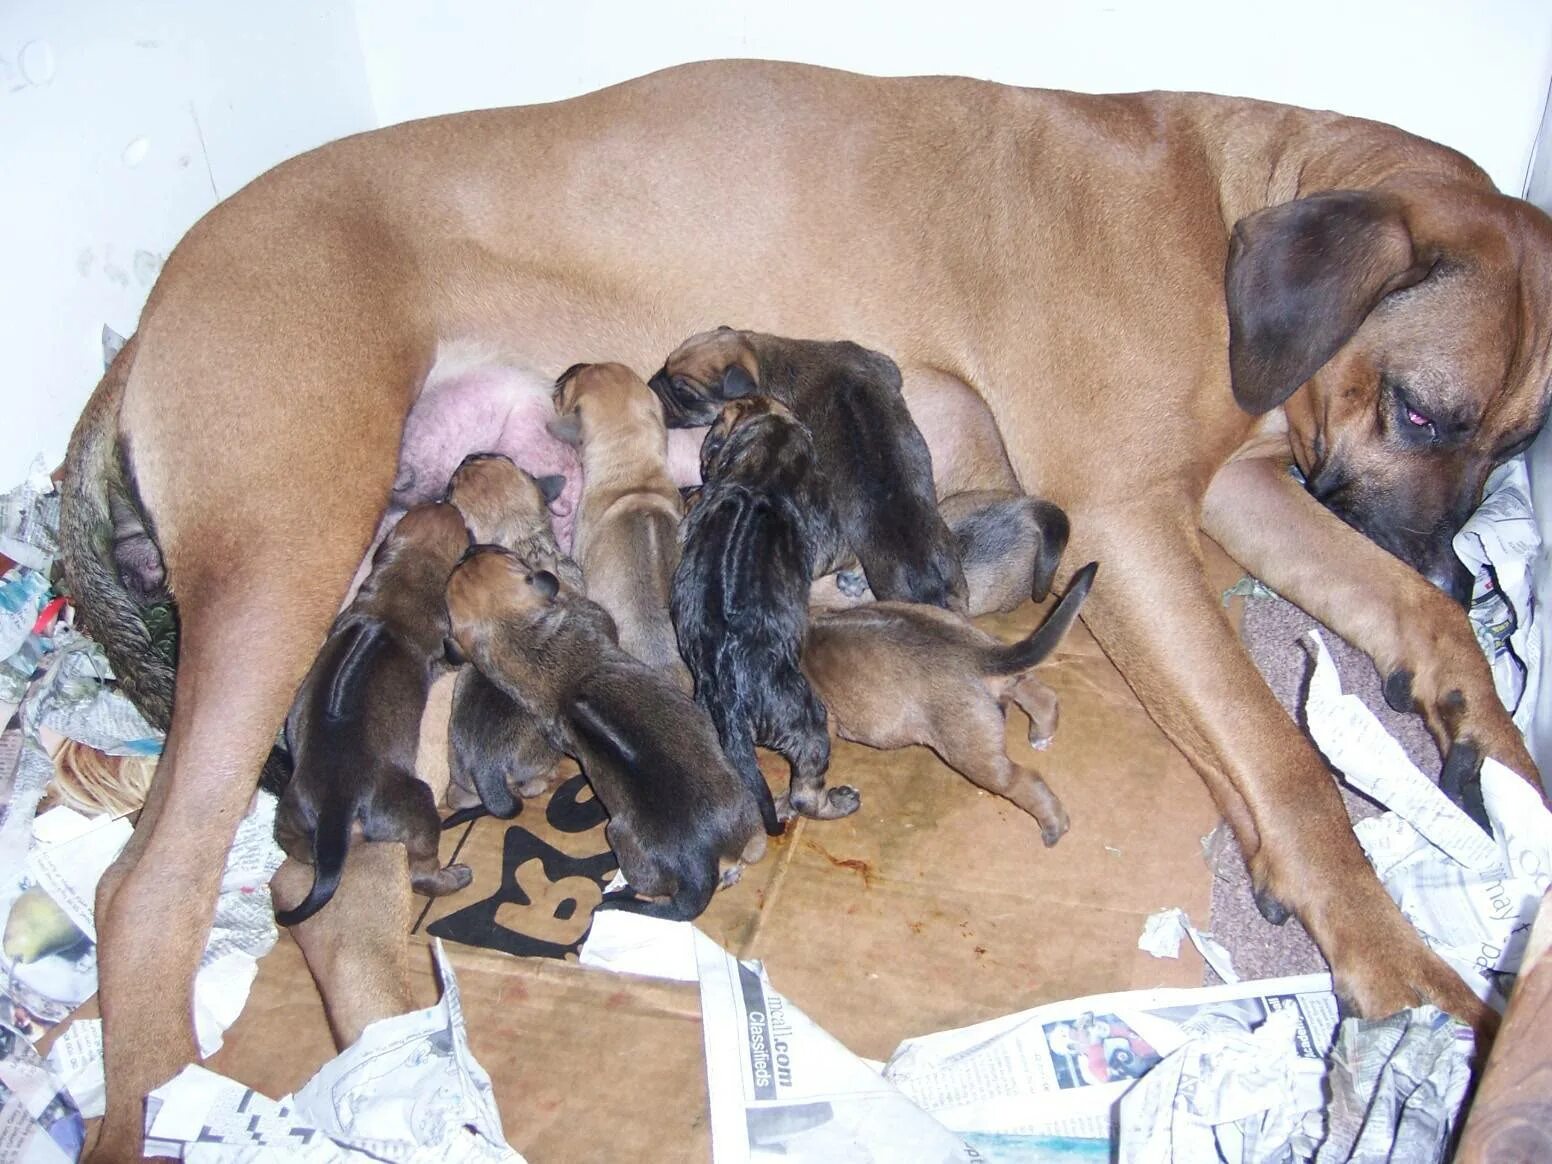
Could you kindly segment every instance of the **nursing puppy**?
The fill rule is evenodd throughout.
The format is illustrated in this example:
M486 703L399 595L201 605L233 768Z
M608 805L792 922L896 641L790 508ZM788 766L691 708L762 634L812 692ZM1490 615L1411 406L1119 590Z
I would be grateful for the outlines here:
M809 434L784 405L768 397L750 396L724 405L702 448L703 485L684 523L681 560L673 578L672 613L681 652L694 680L695 697L716 726L725 753L759 802L772 835L792 812L825 820L848 815L859 808L859 795L851 786L824 787L830 751L825 709L799 667L811 579L842 553L839 532ZM778 750L791 765L790 788L779 808L772 803L754 754L757 744Z
M552 574L529 570L517 557L496 547L478 546L453 572L445 591L455 648L541 723L550 741L577 760L610 817L605 833L632 891L606 894L602 906L689 921L703 912L718 884L736 880L741 862L757 861L766 847L760 808L721 753L713 726L688 696L662 674L619 649L611 616L591 599L563 591Z
M809 629L802 656L803 669L827 707L840 737L881 749L925 744L951 767L985 789L1006 797L1037 820L1045 845L1053 845L1068 829L1068 814L1039 774L1007 756L1004 713L1010 700L1030 716L1030 745L1043 749L1055 732L1058 708L1055 693L1030 672L1054 650L1072 624L1093 583L1098 564L1091 563L1078 571L1064 596L1037 630L1018 643L1004 644L958 615L921 604L885 603L816 616Z
M968 593L955 539L938 513L931 454L903 399L899 367L886 356L851 343L795 340L725 327L689 338L674 351L652 381L672 424L708 424L720 402L758 392L783 402L811 432L820 467L829 478L833 503L842 538L857 557L869 585L879 599L923 602L964 613Z
M456 680L448 730L449 775L448 806L455 811L444 828L467 820L481 809L506 820L520 812L522 802L513 796L536 796L546 789L562 756L544 735L543 727L526 708L511 699L473 667L462 667ZM463 460L448 484L447 498L461 514L476 543L501 546L517 555L531 570L546 570L572 591L583 591L583 577L575 562L560 550L553 531L550 508L566 484L560 476L532 477L503 454L475 454Z
M468 545L468 533L456 508L431 502L409 510L376 550L371 571L351 604L337 620L294 702L284 730L295 768L277 809L276 838L288 855L315 867L312 889L294 909L277 911L277 921L288 926L304 921L326 905L338 886L352 839L402 842L407 848L412 885L418 893L439 897L468 885L472 876L468 866L438 864L440 827L432 790L414 775L420 721L430 686L443 663L448 622L442 598L449 574Z
M583 469L583 485L572 552L587 581L588 595L610 613L618 627L620 647L689 690L689 678L678 655L668 609L671 580L678 557L678 526L683 510L678 487L669 475L667 431L661 405L644 381L623 364L603 364L571 366L556 382L556 419L550 423L551 433L579 447Z

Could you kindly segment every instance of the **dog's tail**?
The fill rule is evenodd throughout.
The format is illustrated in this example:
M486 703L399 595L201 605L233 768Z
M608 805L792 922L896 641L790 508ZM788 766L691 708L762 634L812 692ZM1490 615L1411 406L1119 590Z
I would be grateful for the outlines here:
M596 909L615 909L650 917L676 921L692 921L706 910L715 892L718 882L715 869L705 870L696 869L690 876L681 876L676 890L672 897L665 901L646 900L638 897L628 888L605 893Z
M121 688L152 725L165 731L170 722L174 683L174 664L146 618L151 608L132 593L119 573L115 558L115 506L144 518L124 462L119 441L119 417L124 391L137 348L137 337L131 337L113 360L74 429L67 452L60 501L60 543L65 582L83 628L103 647ZM148 522L146 535L153 549Z
M983 658L983 673L990 675L1014 675L1030 669L1045 659L1061 641L1075 620L1092 586L1098 567L1098 562L1091 562L1078 570L1064 595L1039 627L1024 640L987 650Z
M725 756L758 804L767 835L778 836L783 831L769 787L758 765L752 728L747 717L736 709L734 700L714 699L703 705L713 723Z
M335 785L318 813L313 838L314 862L314 882L305 899L291 910L276 910L276 922L290 928L310 918L327 904L336 891L341 879L357 811L355 800L346 790Z

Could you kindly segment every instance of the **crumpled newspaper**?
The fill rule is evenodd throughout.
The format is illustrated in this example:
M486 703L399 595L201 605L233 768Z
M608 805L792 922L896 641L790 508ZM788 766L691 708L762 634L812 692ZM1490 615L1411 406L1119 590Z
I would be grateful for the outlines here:
M1471 1029L1428 1005L1378 1020L1345 1019L1324 1062L1297 1053L1295 1013L1290 1010L1276 1012L1252 1032L1227 1015L1166 1057L1125 1094L1119 1105L1119 1160L1124 1164L1166 1164L1171 1161L1224 1161L1230 1164L1337 1164L1341 1162L1422 1164L1443 1159L1470 1077Z
M1469 620L1490 663L1498 693L1522 732L1528 730L1537 701L1541 668L1541 636L1533 631L1538 613L1533 595L1534 569L1542 544L1531 502L1525 459L1519 456L1498 467L1487 479L1482 503L1452 540L1456 555L1477 578Z
M0 497L0 553L21 565L46 574L59 553L58 531L60 499L41 456L34 459L26 482Z
M1145 919L1143 931L1138 942L1138 948L1158 958L1178 958L1182 940L1188 938L1204 960L1224 983L1235 983L1241 980L1234 968L1229 951L1210 934L1197 930L1183 909L1170 908L1157 911Z
M0 1023L0 1158L25 1164L68 1164L78 1159L85 1140L84 1119L51 1062L41 1059L23 1034L8 1025Z
M456 980L438 940L432 946L445 993L434 1007L373 1023L353 1046L328 1063L296 1094L276 1100L198 1066L190 1066L149 1096L146 1119L146 1152L202 1164L280 1164L286 1162L394 1161L409 1164L488 1161L522 1164L522 1158L506 1143L489 1078L470 1053Z
M1317 632L1309 633L1316 659L1306 703L1306 720L1317 745L1349 783L1392 810L1354 825L1356 834L1389 893L1428 943L1481 998L1502 1010L1540 901L1552 880L1552 814L1526 782L1492 758L1482 763L1482 796L1493 834L1485 833L1411 762L1359 699L1342 693L1336 669Z

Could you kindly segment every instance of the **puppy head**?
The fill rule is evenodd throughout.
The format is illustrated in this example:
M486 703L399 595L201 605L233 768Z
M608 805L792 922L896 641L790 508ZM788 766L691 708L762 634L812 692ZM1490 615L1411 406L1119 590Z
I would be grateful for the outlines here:
M517 543L537 531L550 529L549 505L559 496L566 480L558 475L534 478L503 454L479 453L465 458L450 480L446 498L462 515L475 542L514 548Z
M678 346L650 382L650 387L660 397L670 427L697 427L713 423L723 402L742 398L760 392L759 362L749 337L753 334L724 326L691 337Z
M502 624L527 624L546 613L555 602L559 589L558 580L549 571L532 571L515 555L499 546L475 545L466 551L446 583L446 605L450 621L452 638L463 655L472 657L493 628Z
M806 432L785 405L768 397L751 395L725 403L715 415L702 445L701 456L702 480L708 483L726 476L737 466L747 461L749 449L757 444L770 445L773 437Z
M1282 406L1293 454L1311 493L1334 513L1458 598L1469 600L1471 579L1454 555L1450 541L1478 503L1489 471L1528 445L1546 418L1552 363L1545 320L1552 318L1552 219L1475 181L1411 181L1370 190L1321 192L1248 215L1234 227L1226 275L1232 389L1242 408L1259 414Z
M661 431L664 427L663 408L646 383L630 368L618 363L575 364L560 375L555 385L554 400L557 416L547 426L551 436L580 448L606 429L624 431L644 429Z
M393 575L395 586L415 585L414 575L424 574L441 584L471 542L461 513L452 505L444 502L427 502L409 509L388 533L374 556L372 576Z

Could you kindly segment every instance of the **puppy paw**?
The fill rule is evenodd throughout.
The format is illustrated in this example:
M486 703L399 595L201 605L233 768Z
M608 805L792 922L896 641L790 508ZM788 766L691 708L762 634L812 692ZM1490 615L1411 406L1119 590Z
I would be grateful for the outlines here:
M836 819L853 814L860 808L860 794L854 787L843 785L827 788L820 809L814 814L820 819Z
M1037 751L1043 751L1048 749L1054 737L1054 733L1047 734L1039 730L1036 726L1032 724L1028 734L1028 742L1030 747Z
M850 598L861 598L868 590L868 584L861 567L838 572L835 576L837 588L845 595Z

